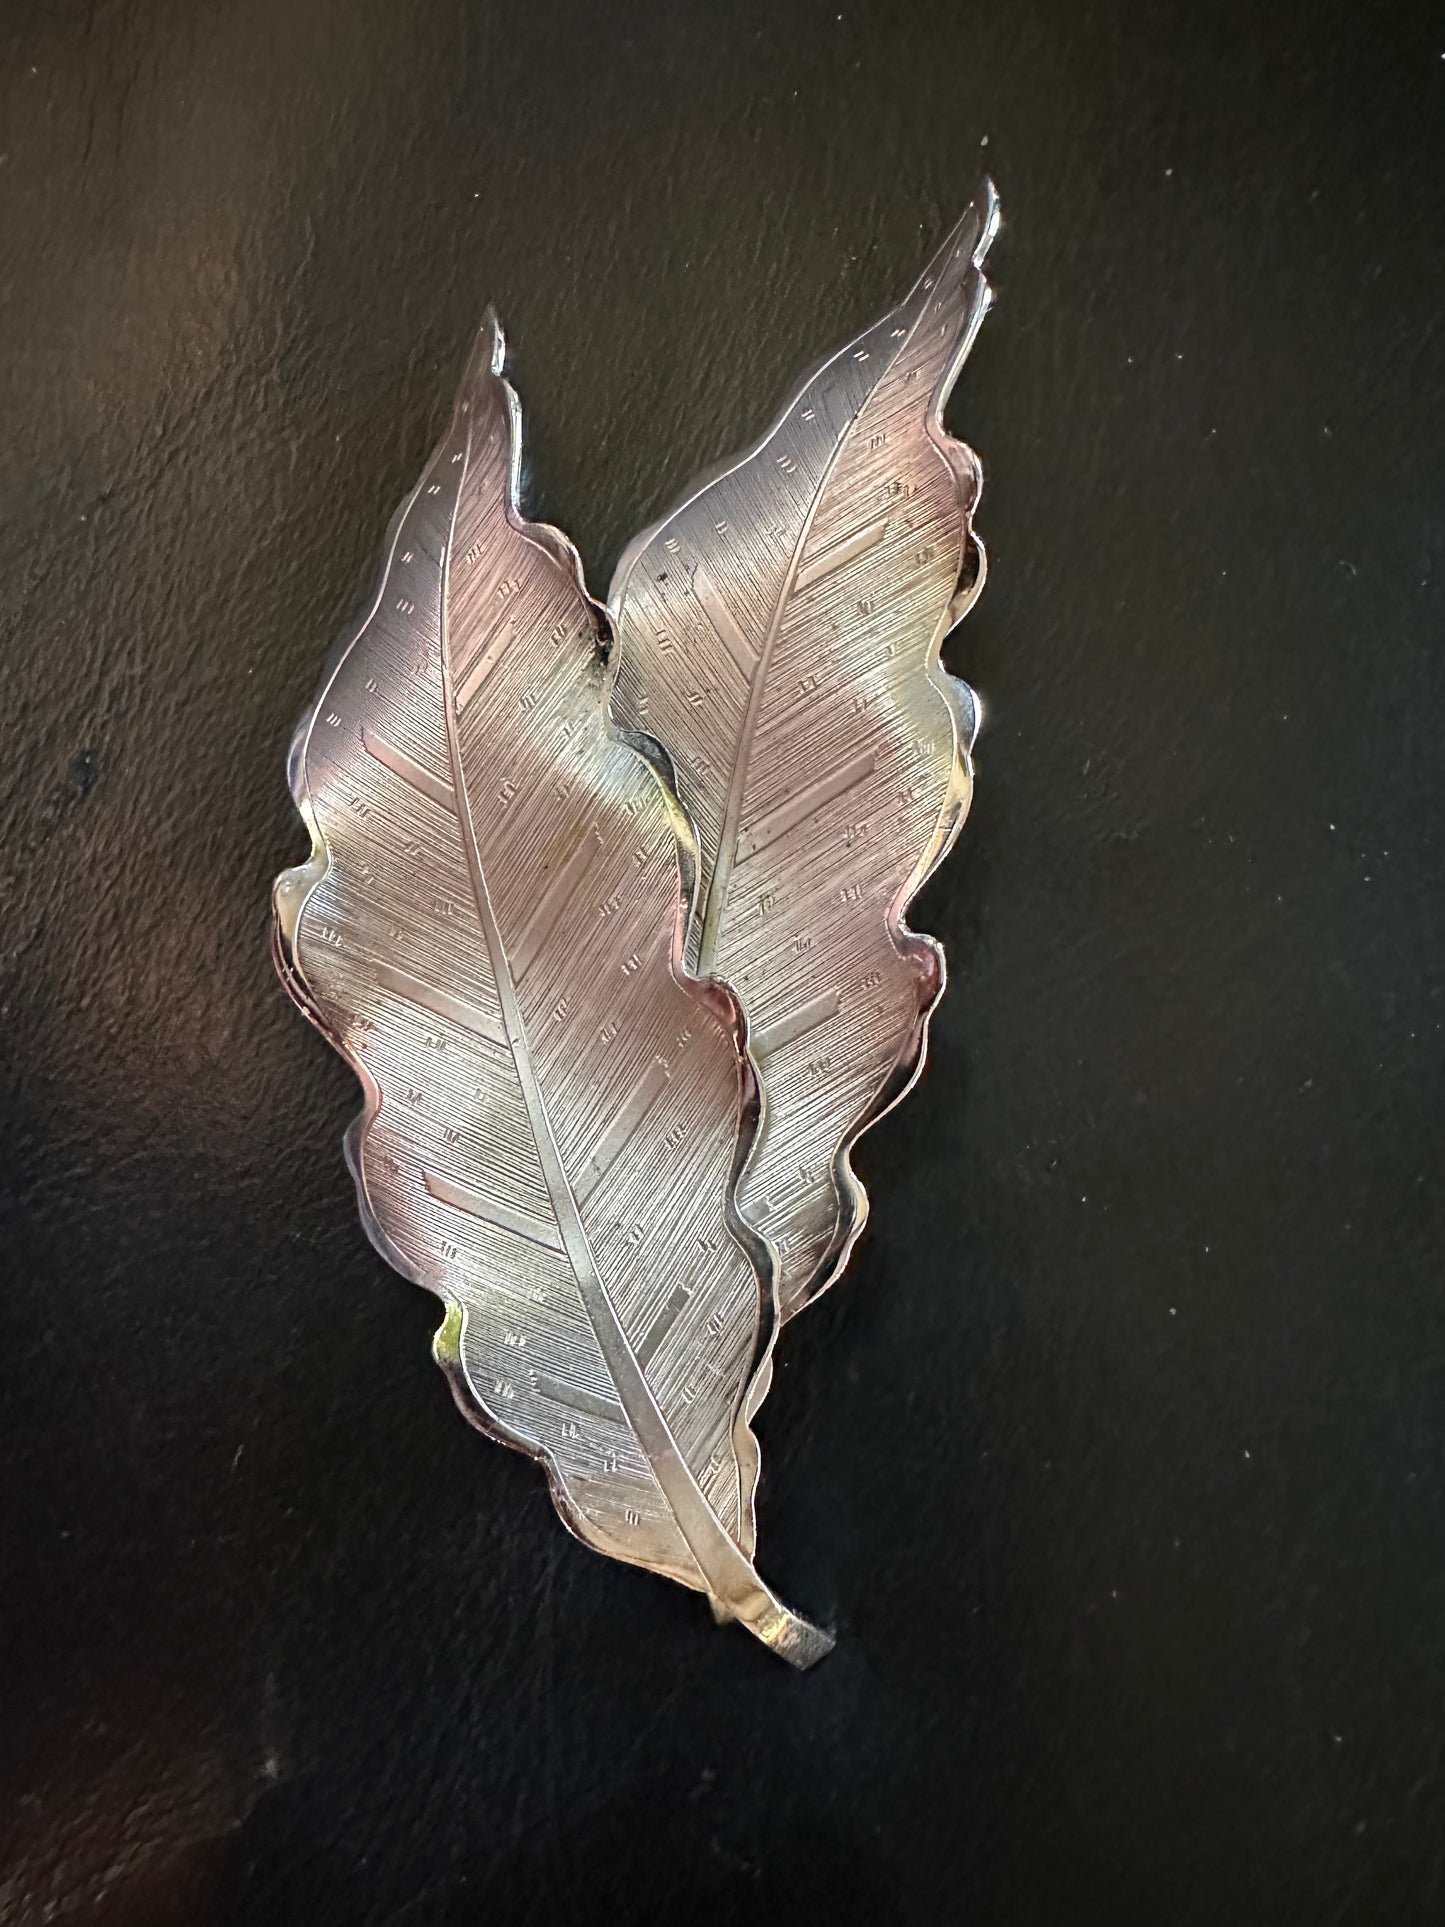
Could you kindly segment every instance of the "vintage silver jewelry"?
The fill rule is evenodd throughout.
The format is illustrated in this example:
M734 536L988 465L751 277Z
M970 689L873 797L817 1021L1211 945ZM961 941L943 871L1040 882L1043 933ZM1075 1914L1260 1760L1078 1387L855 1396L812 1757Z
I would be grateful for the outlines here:
M975 704L938 666L940 638L975 596L977 461L942 432L939 413L988 302L980 265L998 219L989 189L905 304L820 369L762 443L632 545L614 583L612 661L572 545L518 510L521 424L495 319L484 322L447 433L393 524L376 597L337 652L291 747L290 782L313 852L275 885L274 951L285 988L359 1074L366 1101L345 1142L365 1228L383 1257L446 1304L435 1347L461 1408L479 1428L541 1461L562 1518L589 1545L692 1586L798 1667L826 1654L832 1638L778 1602L754 1566L758 1446L750 1423L768 1387L779 1324L838 1273L865 1209L847 1154L858 1133L914 1076L942 978L942 953L901 921L908 898L953 840L967 804Z

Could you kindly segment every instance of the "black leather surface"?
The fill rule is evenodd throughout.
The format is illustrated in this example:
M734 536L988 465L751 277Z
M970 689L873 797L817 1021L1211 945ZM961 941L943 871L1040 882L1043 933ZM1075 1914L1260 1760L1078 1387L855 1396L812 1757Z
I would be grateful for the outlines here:
M3 818L4 1598L3 1921L137 1927L779 1920L1275 1927L1437 1921L1443 1915L1442 1198L1442 255L1445 35L1430 14L1356 6L786 5L12 4L3 21ZM287 736L446 410L470 331L489 297L507 321L530 430L529 507L573 534L601 591L623 542L693 473L769 420L790 376L902 290L987 165L1004 199L998 302L949 417L985 458L991 585L951 652L988 704L973 821L917 918L947 941L953 979L922 1088L863 1148L876 1219L846 1283L789 1333L763 1423L765 1568L790 1600L837 1623L835 1656L798 1678L676 1588L593 1557L562 1532L533 1469L467 1430L427 1354L436 1311L367 1248L339 1152L356 1089L280 995L265 950L269 879L304 848L282 781Z

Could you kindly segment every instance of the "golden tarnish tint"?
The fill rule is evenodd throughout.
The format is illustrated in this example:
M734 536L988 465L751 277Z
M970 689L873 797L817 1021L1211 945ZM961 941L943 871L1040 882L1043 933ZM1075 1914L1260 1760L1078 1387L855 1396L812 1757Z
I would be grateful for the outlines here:
M832 1641L780 1605L753 1569L757 1445L747 1418L764 1380L776 1321L770 1253L733 1213L729 1191L757 1119L732 997L682 971L682 876L696 861L685 822L655 769L610 731L602 701L598 614L584 593L576 554L556 531L523 521L515 503L521 423L490 317L466 373L449 431L394 525L376 602L337 658L292 748L292 788L315 844L310 862L277 882L277 957L288 990L360 1073L367 1101L347 1140L364 1222L376 1246L400 1270L447 1301L436 1348L465 1411L486 1430L542 1460L563 1518L589 1545L694 1586L799 1666L821 1657Z
M699 880L686 940L689 963L734 988L742 1003L765 1097L765 1119L738 1187L738 1208L778 1251L781 1313L796 1313L839 1274L867 1210L848 1156L858 1136L916 1076L945 971L940 946L906 927L905 907L956 837L969 803L976 706L970 690L941 670L939 644L978 593L983 555L970 526L982 483L977 458L943 431L940 414L990 301L981 265L998 224L996 198L987 183L908 298L811 374L759 445L693 490L623 554L610 595L616 635L611 706L617 724L663 742L699 843Z

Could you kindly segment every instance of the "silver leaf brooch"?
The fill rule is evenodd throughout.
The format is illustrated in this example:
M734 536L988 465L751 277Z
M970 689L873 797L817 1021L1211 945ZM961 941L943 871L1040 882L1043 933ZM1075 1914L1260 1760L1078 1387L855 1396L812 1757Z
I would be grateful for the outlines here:
M274 887L273 950L285 989L357 1073L365 1100L344 1141L366 1233L386 1261L445 1304L433 1349L467 1418L541 1463L562 1520L590 1547L680 1581L801 1669L828 1653L833 1637L782 1603L756 1568L757 1416L782 1326L839 1278L868 1211L851 1148L917 1078L945 975L942 947L906 924L908 903L953 843L969 806L977 700L941 666L940 645L982 589L985 553L972 525L983 479L976 456L942 427L942 411L991 301L982 265L1000 220L986 183L906 299L811 372L754 447L701 477L621 557L605 611L588 594L576 549L518 507L522 422L494 315L482 322L445 435L392 523L373 600L337 649L290 748L289 784L313 847Z

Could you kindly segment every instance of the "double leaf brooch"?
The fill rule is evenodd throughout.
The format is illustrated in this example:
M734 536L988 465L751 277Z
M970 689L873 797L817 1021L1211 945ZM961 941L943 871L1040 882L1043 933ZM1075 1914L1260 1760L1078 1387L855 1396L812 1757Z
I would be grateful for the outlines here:
M757 1415L781 1328L841 1275L868 1212L852 1146L916 1079L945 974L942 948L904 921L910 900L953 843L969 806L977 701L940 663L940 645L983 586L977 457L943 429L941 413L991 300L982 264L999 221L986 185L904 301L811 372L755 447L703 476L622 555L605 608L589 597L576 549L519 509L521 418L495 316L483 320L446 433L392 524L373 600L336 651L290 748L289 783L313 847L274 887L274 953L286 990L360 1077L365 1101L344 1142L366 1233L387 1262L445 1304L434 1348L463 1412L483 1431L539 1460L565 1523L592 1548L674 1578L801 1668L826 1654L832 1636L782 1604L756 1569Z

